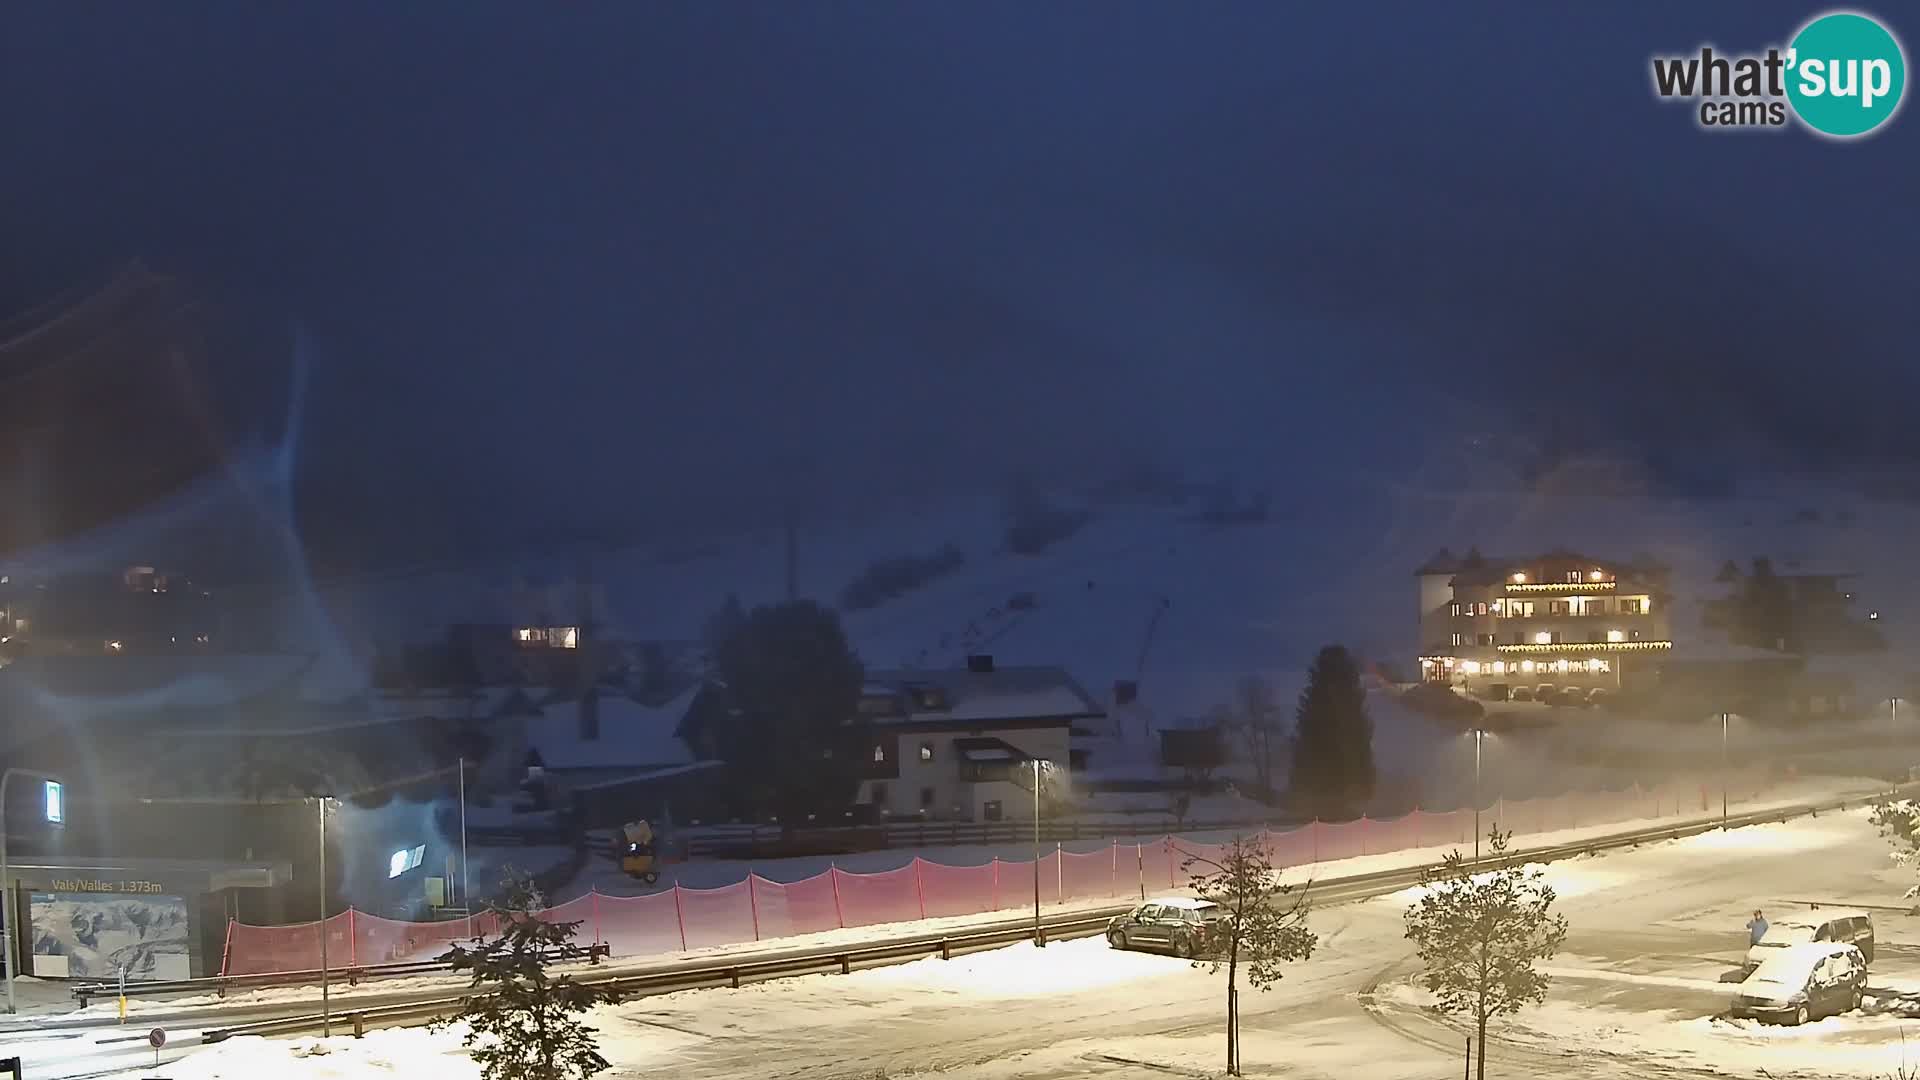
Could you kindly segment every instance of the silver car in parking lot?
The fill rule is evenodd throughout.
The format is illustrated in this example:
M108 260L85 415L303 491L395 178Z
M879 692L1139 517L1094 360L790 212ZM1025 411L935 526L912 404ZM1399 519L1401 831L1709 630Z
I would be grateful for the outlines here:
M1156 898L1110 920L1106 936L1111 946L1117 949L1147 949L1170 952L1183 957L1199 956L1210 952L1224 930L1225 910L1210 901L1178 896Z

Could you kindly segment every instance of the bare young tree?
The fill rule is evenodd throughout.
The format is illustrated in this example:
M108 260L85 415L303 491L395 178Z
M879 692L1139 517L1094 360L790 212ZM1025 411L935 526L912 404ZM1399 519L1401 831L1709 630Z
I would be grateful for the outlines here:
M1185 863L1195 895L1218 906L1220 916L1208 924L1203 940L1207 964L1217 971L1224 967L1227 973L1227 1075L1240 1075L1238 976L1244 967L1248 983L1258 990L1266 990L1281 979L1283 964L1309 957L1318 939L1306 926L1307 907L1304 895L1293 896L1294 886L1278 883L1262 837L1237 836L1216 860L1191 853Z
M1291 732L1271 684L1259 676L1248 676L1237 684L1230 724L1246 752L1263 800L1272 798L1274 791L1274 752L1290 738Z
M1489 833L1490 851L1488 859L1475 864L1455 849L1440 866L1422 873L1422 895L1405 913L1406 937L1414 941L1426 969L1421 981L1437 997L1440 1009L1472 1018L1478 1042L1476 1076L1484 1080L1487 1021L1542 1002L1550 979L1533 966L1561 950L1567 931L1566 919L1550 911L1556 895L1542 872L1507 857L1509 836L1496 830Z

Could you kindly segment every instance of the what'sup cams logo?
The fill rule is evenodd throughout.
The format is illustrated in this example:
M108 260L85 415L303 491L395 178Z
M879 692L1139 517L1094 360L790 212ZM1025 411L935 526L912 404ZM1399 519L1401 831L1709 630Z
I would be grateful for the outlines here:
M1696 104L1696 124L1710 130L1784 128L1793 117L1815 133L1830 138L1847 139L1869 135L1885 126L1899 110L1905 90L1905 58L1900 42L1882 22L1850 10L1819 15L1801 28L1784 49L1769 46L1764 53L1724 55L1704 45L1697 54L1651 58L1653 88L1660 99L1685 99Z

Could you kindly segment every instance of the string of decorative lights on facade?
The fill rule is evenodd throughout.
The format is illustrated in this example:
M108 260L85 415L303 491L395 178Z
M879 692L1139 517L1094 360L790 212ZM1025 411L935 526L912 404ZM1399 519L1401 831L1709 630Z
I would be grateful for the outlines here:
M1650 641L1633 641L1579 642L1504 644L1494 646L1499 652L1534 653L1563 653L1593 651L1651 651L1672 649L1674 642L1666 640Z

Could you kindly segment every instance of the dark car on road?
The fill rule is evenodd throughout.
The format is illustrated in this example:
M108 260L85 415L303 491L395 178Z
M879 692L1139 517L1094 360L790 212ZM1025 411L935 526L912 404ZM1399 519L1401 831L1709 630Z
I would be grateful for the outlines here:
M1151 900L1110 921L1106 936L1112 948L1166 951L1182 957L1193 957L1209 953L1220 939L1226 915L1224 910L1212 902L1183 897L1163 897Z

